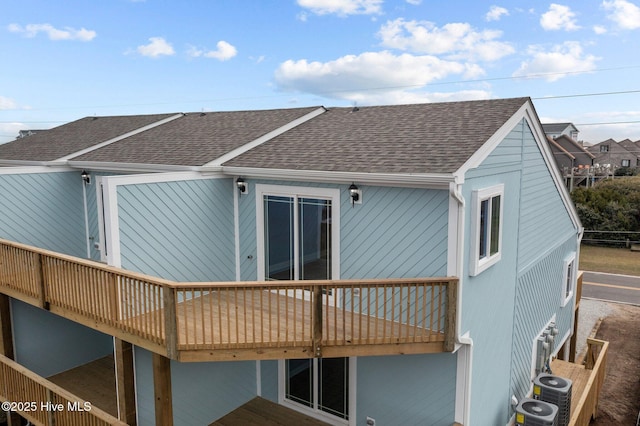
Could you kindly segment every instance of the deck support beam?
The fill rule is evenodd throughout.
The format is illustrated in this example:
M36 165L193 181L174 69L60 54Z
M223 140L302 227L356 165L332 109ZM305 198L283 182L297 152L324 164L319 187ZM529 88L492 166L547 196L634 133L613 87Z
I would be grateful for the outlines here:
M154 389L155 411L155 424L158 426L173 426L172 395L170 359L156 353L152 354Z
M10 304L10 297L4 294L0 294L0 354L14 361L15 357L13 342L12 327ZM20 417L16 412L7 412L7 426L18 426L22 424Z
M136 426L135 384L134 379L133 345L118 338L114 338L115 375L116 375L118 402L118 418L124 422L131 426Z

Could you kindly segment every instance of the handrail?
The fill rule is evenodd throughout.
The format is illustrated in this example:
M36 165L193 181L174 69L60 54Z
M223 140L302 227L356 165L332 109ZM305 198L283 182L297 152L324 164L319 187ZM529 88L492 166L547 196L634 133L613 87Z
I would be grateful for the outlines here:
M0 400L10 403L11 411L16 411L24 418L37 425L98 426L106 425L126 426L126 423L94 406L82 399L4 356L0 354L0 377L5 378L0 383Z
M458 279L454 277L333 280L307 281L197 282L175 282L130 271L83 259L0 239L0 292L108 333L177 360L181 351L224 350L238 350L252 348L304 348L310 356L322 356L322 348L361 345L395 345L442 342L444 350L453 352L454 346Z
M609 342L596 339L587 338L587 356L585 362L585 369L592 371L585 387L586 391L581 396L571 416L570 425L577 426L585 426L589 425L591 418L596 416L599 396L601 388L605 378L606 360L608 350Z

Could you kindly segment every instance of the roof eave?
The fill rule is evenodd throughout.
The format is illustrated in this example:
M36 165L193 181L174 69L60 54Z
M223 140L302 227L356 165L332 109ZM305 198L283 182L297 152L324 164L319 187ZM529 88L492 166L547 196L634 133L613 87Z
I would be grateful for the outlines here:
M72 167L78 169L84 169L98 171L137 173L146 173L155 172L159 173L168 172L201 171L201 166L173 165L154 164L134 163L121 163L107 162L85 161L68 161L65 163Z
M240 176L257 179L275 179L280 180L313 182L336 183L342 184L352 182L368 185L385 186L419 187L437 189L449 189L449 183L456 181L452 173L379 173L307 170L274 169L243 167L221 166L215 167L202 168L202 173L211 173L220 172L230 176Z

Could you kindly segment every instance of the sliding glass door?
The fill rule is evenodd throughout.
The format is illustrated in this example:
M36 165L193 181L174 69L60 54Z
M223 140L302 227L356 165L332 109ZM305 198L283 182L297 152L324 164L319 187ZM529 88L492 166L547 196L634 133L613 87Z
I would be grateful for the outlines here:
M258 246L263 255L259 263L259 279L272 280L323 280L339 278L338 245L339 217L339 191L318 188L286 187L258 185L256 189L258 208ZM295 359L282 361L282 401L309 413L322 413L321 416L330 415L348 422L349 404L349 358L321 359ZM337 304L337 294L324 294L324 303ZM293 297L308 298L308 292L297 292Z
M270 280L323 280L332 278L332 231L331 227L332 207L331 200L315 198L292 196L264 195L263 201L264 205L265 279Z

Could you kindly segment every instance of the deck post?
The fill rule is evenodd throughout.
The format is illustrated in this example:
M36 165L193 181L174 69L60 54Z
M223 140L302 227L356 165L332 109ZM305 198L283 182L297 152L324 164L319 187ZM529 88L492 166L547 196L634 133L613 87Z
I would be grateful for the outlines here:
M10 300L9 296L0 293L0 354L12 360L14 359L14 352L10 306ZM16 426L21 425L20 416L15 412L9 411L11 412L7 412L7 426Z
M175 288L167 286L163 286L163 298L165 322L165 338L168 358L173 359L177 359L178 355L177 319L176 314L176 309Z
M444 334L445 332L444 350L448 352L453 352L455 348L456 332L457 305L458 287L458 279L450 279L446 285L447 286L446 293L446 302L445 325Z
M315 357L322 357L322 325L323 327L322 314L323 303L322 296L322 286L316 283L313 287L313 327L313 347L312 349Z
M135 392L134 374L133 351L133 345L118 338L114 338L115 369L117 385L118 407L118 418L130 426L136 426L136 415Z
M171 375L170 359L158 354L154 353L152 355L154 390L155 412L155 422L156 426L173 426L172 396Z
M35 267L40 291L40 306L42 309L49 310L50 308L47 298L45 282L44 267L43 263L42 254L38 253L36 257L36 263Z

